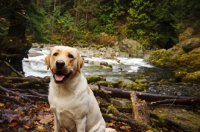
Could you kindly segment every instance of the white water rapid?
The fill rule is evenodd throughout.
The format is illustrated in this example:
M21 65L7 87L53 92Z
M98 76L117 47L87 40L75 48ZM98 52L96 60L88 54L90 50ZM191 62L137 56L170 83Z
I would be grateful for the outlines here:
M83 74L87 76L90 75L98 75L105 76L108 81L113 79L115 80L132 74L135 72L137 72L140 67L145 67L149 68L153 67L153 66L145 62L143 59L139 58L116 57L119 61L120 59L120 63L119 63L115 60L108 59L104 59L99 57L88 57L87 53L81 51L81 49L79 49L82 56L84 53L84 59L86 63L85 63L83 68L82 69ZM44 62L44 59L49 52L49 48L38 49L36 48L31 48L29 51L29 58L24 58L23 61L23 69L25 73L25 76L33 76L42 77L49 76L50 74L50 72L47 68ZM104 63L106 62L111 65L112 65L112 69L109 69L104 67L99 63Z

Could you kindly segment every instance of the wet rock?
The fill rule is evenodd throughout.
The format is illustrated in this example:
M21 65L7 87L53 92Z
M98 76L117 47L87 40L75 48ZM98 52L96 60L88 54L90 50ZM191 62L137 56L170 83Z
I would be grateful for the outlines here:
M185 52L188 52L196 48L200 47L200 38L198 37L194 38L188 39L183 42L182 43L182 47Z
M159 82L160 85L165 85L169 83L166 79L161 79Z
M28 54L28 57L34 57L43 55L44 54L33 52L32 52Z
M139 84L146 83L148 81L144 78L142 79L136 79L135 82Z
M160 67L163 67L173 69L175 74L175 78L177 82L185 81L189 82L190 79L192 82L196 79L197 81L195 82L198 82L198 77L194 74L196 71L200 71L200 59L199 55L200 51L200 47L196 48L194 47L200 46L200 38L192 38L179 43L173 46L172 48L167 50L163 49L153 51L150 55L149 60L150 63ZM187 45L187 43L189 48L185 50L187 51L191 51L187 53L183 50L184 43L186 45ZM193 42L193 44L189 43L192 42L195 41L195 45ZM191 48L193 47L194 49Z
M125 52L129 53L129 57L143 57L143 46L138 42L134 40L130 39L125 39L121 41L123 42L119 45L120 49L121 52Z
M103 61L99 63L101 64L99 65L107 65L109 64L105 61Z
M86 78L89 84L90 83L100 81L101 81L105 80L101 77L97 75L89 75L91 76L87 76Z
M105 81L100 81L97 83L101 86L105 86L108 87L109 86L109 82Z
M84 63L89 63L89 60L85 60L84 58Z
M131 101L127 99L118 98L120 99L116 98L111 98L111 102L115 107L124 108L132 108Z
M200 80L200 71L194 71L196 72L187 73L186 76L183 77L183 81L188 82L199 82Z
M129 89L133 88L133 81L132 81L128 79L122 79L118 81L119 87L121 88L125 88Z

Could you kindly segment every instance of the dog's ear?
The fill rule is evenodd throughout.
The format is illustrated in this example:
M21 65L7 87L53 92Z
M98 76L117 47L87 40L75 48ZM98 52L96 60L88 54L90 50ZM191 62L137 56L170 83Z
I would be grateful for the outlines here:
M47 66L47 71L50 67L50 54L48 54L45 58L45 63Z
M80 69L83 67L84 63L83 59L78 51L77 50L78 54L77 60L78 58L77 63L77 71L80 72Z
M52 49L51 49L49 54L45 57L45 63L47 66L47 71L50 67L50 57Z

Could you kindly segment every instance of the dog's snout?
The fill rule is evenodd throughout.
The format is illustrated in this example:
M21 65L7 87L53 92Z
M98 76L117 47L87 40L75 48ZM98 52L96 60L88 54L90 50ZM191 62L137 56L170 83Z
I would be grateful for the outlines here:
M57 60L56 62L56 66L57 68L61 68L65 66L65 62L62 60Z

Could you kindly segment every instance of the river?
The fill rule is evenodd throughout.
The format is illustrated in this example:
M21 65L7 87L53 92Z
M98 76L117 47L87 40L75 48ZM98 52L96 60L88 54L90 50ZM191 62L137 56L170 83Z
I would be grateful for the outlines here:
M144 78L149 82L159 82L159 81L164 79L170 82L170 84L164 85L149 85L148 89L147 90L148 92L165 94L178 95L200 95L199 89L200 89L198 85L184 85L176 84L175 80L174 79L174 73L168 69L160 68L153 66L141 58L133 58L121 56L115 57L118 61L110 59L106 59L101 57L95 57L91 56L91 51L79 48L79 50L85 61L84 66L82 69L83 74L86 76L93 75L98 75L103 77L106 78L106 81L110 81L115 82L121 79L128 79L133 81L139 78ZM23 69L25 73L25 76L34 76L41 77L50 76L50 72L47 68L44 62L44 59L49 52L49 48L44 48L40 49L36 48L31 48L29 52L29 58L24 58L23 61ZM111 65L112 65L112 69L105 68L99 63L105 63L105 62ZM175 83L171 83L171 82L175 82Z
M89 57L89 50L88 52L84 52L80 49L79 49L82 56L83 54L85 62L83 69L82 67L82 71L85 76L92 75L98 75L103 76L105 77L107 81L115 81L124 78L130 79L135 78L139 76L145 75L146 77L151 79L151 81L156 80L158 80L164 78L170 78L172 73L166 72L166 70L164 69L155 67L149 64L141 58L118 57L114 57L121 62L117 62L116 60L109 59L105 59L101 57ZM40 49L36 48L31 48L29 51L29 58L24 58L23 61L23 69L25 73L25 76L34 76L41 77L50 76L50 72L47 68L44 62L44 58L46 57L49 52L49 48L44 48ZM112 65L112 69L104 68L99 64L102 63L107 63L111 65Z

